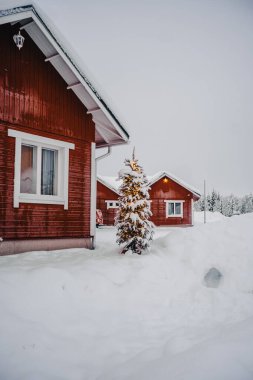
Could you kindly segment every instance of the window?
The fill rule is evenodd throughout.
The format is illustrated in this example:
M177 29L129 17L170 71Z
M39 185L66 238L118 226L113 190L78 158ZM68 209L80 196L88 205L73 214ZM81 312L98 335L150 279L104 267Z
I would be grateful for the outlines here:
M107 209L114 208L118 208L119 206L119 202L117 201L107 201L109 200L105 201L107 205Z
M14 203L14 207L19 207L19 203L33 203L60 204L64 205L64 209L68 209L68 189L69 155L69 149L74 149L74 144L58 140L51 139L14 130L8 130L8 135L16 138L15 159Z
M183 205L184 201L167 201L167 200L165 201L166 205L166 217L183 217Z

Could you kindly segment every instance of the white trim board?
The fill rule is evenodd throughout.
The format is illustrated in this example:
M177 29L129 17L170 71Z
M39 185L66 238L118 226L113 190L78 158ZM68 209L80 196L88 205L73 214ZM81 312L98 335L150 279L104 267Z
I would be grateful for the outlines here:
M11 137L17 137L27 141L35 142L41 145L47 145L59 147L62 147L74 150L75 148L75 144L60 140L52 139L53 138L48 138L34 134L30 134L25 132L17 131L19 130L8 129L8 136Z

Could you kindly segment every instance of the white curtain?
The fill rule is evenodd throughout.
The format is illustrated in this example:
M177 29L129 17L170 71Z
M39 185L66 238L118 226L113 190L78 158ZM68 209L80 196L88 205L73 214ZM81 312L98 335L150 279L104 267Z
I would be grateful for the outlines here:
M21 149L21 162L20 185L20 192L23 193L36 194L36 177L37 169L36 171L37 153L37 147L22 144Z

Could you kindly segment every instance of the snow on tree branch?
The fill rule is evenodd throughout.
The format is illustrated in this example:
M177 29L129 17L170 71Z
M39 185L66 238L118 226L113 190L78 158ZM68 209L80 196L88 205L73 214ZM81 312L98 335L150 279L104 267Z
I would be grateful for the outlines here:
M118 214L116 218L117 236L117 243L120 245L124 245L121 253L125 253L128 251L139 254L148 249L153 238L154 230L154 225L149 219L152 214L149 205L149 188L148 181L141 166L139 166L138 161L133 154L132 159L125 159L125 166L119 173L119 178L122 179L122 184L119 189L119 207Z

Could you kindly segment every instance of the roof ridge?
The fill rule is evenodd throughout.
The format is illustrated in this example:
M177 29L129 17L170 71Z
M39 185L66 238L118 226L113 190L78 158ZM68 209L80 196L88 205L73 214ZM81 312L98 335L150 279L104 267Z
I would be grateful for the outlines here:
M156 182L164 176L167 176L174 181L191 192L199 196L202 194L199 190L188 184L173 174L166 171L158 171L158 172L153 175L154 176L147 175L148 181L149 181L149 185L151 185ZM114 188L110 182L108 182L107 178L112 178L110 179L116 180L117 176L106 176L100 175L98 174L97 176L99 180L101 179L105 184L106 185ZM115 188L116 191L118 191L118 188Z

